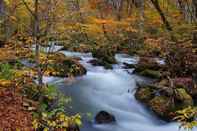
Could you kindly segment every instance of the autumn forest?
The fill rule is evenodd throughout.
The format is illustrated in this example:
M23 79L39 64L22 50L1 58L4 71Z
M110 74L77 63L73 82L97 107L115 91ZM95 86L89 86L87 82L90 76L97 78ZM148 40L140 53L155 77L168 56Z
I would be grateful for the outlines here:
M0 0L0 131L189 131L197 131L197 0Z

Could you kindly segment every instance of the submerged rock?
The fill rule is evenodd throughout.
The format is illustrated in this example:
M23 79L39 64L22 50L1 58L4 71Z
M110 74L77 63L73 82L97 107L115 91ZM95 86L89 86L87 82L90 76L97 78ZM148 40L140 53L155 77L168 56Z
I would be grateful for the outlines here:
M95 120L97 124L106 124L116 122L116 121L115 117L111 114L105 111L101 111L96 115Z

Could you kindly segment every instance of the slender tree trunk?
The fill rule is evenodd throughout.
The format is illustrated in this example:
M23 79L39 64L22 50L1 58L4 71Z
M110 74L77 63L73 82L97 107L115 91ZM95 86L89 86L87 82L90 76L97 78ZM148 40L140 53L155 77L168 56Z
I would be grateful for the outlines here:
M122 0L120 0L117 6L117 18L119 22L122 18L122 13L124 1Z
M179 7L180 12L185 20L185 6L182 0L177 0L178 4L178 9Z
M196 0L192 0L193 7L193 11L194 15L192 15L196 18L194 18L196 23L197 21L197 1Z
M0 21L3 21L4 15L4 2L1 0L0 1ZM1 23L0 26L0 41L3 40L2 33L3 35L3 28L2 30L3 25ZM1 46L1 45L0 44L0 46Z
M77 8L76 6L78 13L79 11L79 17L80 15L79 19L80 17L80 21L83 25L84 23L84 18L81 12L80 4L80 0L76 0L76 4ZM82 32L82 28L80 26L80 29L82 33L85 37L87 41L89 41L88 34L86 32Z
M109 41L111 41L108 35L106 28L105 23L103 23L102 26L103 33L105 38ZM104 16L102 10L99 10L100 14L100 18L103 19L104 19Z
M6 13L6 8L5 4L3 0L0 0L0 16L3 24L2 25L2 30L3 32L1 33L5 34L3 36L3 40L6 41L7 41L9 34L9 18Z
M141 38L145 37L143 36L144 32L144 20L145 14L144 16L145 5L145 1L143 0L138 0L140 1L139 12L140 16L140 20L139 25Z
M35 5L34 18L34 29L33 33L34 37L34 43L36 46L35 52L35 56L37 67L38 83L41 88L43 83L42 77L43 79L42 72L40 62L40 52L39 37L39 19L38 12L39 0L35 0L34 7Z
M127 11L128 17L131 15L132 9L132 2L129 0L127 0L127 5L126 3L127 7Z
M173 29L166 17L159 4L158 0L151 0L152 3L159 14L165 26L168 31L172 31Z

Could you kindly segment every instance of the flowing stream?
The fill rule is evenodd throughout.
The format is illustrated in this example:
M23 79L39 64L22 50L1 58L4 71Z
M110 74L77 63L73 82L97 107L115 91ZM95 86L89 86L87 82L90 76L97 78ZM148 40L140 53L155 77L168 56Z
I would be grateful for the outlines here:
M59 79L51 77L49 78L45 78L45 82L55 83L60 90L66 95L72 97L72 112L68 112L72 114L79 112L81 113L83 117L83 126L80 131L179 131L179 124L175 123L166 123L156 118L152 112L148 110L141 104L137 102L134 96L135 91L136 87L136 81L143 81L146 79L132 74L132 69L123 69L123 63L134 63L138 62L138 58L129 56L124 54L117 54L116 57L118 64L115 64L113 70L107 70L100 66L92 66L88 61L94 58L92 56L90 53L81 53L65 51L60 51L67 56L77 57L81 58L81 62L87 70L87 74L81 77L77 77L75 80L68 84L66 84L65 79ZM117 121L115 124L107 124L101 125L95 124L93 120L90 117L94 118L95 114L102 110L103 110L113 114ZM193 131L197 131L196 127Z

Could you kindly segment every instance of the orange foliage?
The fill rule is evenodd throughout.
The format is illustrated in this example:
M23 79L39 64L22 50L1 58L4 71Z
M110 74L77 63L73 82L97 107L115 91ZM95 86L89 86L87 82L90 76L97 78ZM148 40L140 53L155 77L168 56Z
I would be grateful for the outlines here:
M22 105L22 97L13 92L12 89L6 89L0 91L0 100L1 98L0 105L0 129L4 131L14 131L18 130L23 131L33 131L31 122L32 122L31 112L24 111L24 107Z

